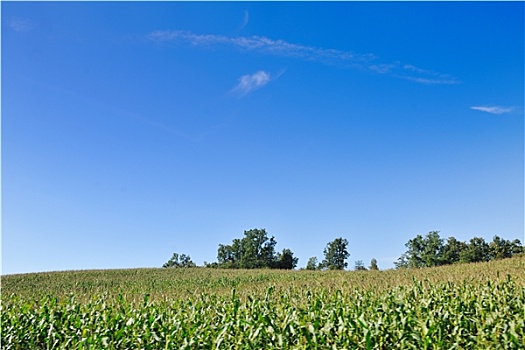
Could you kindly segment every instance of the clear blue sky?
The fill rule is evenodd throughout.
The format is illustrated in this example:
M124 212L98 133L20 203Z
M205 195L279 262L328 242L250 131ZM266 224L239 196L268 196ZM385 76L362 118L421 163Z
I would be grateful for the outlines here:
M391 268L410 238L436 230L464 241L478 235L489 241L495 236L524 240L524 3L449 2L433 3L288 3L54 2L2 2L2 274L57 270L146 267L160 267L175 252L189 254L197 264L216 261L218 244L229 244L250 228L264 228L277 239L277 250L290 247L304 267L309 257L322 258L325 244L340 236L349 240L349 268L358 260L377 259L380 268Z

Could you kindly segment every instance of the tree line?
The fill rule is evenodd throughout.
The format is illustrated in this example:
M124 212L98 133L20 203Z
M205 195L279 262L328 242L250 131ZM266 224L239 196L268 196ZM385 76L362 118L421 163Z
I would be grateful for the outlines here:
M285 248L280 252L276 252L275 247L277 243L274 236L269 237L265 229L253 229L244 231L244 237L233 239L232 243L227 245L223 244L219 244L217 255L217 262L208 263L204 262L204 267L213 268L254 269L268 268L269 269L294 269L297 267L298 259L290 249ZM317 258L310 258L307 269L342 269L346 268L348 264L346 260L350 254L348 252L348 241L342 238L338 238L333 241L329 242L324 250L325 259L321 262L317 264ZM196 265L191 259L189 255L174 253L172 257L162 266L166 268L173 267L195 267Z
M494 236L492 242L488 243L481 237L474 237L468 242L460 241L453 237L449 237L446 241L439 236L439 231L431 231L425 237L418 235L406 243L407 251L400 256L398 260L393 264L398 268L414 268L440 266L458 263L466 263L481 262L512 257L514 255L519 254L524 252L524 248L518 238L513 241L503 239L498 236Z
M440 237L439 231L431 231L425 237L418 235L406 243L407 251L401 255L394 264L396 268L413 268L439 266L448 264L486 261L511 257L516 254L523 253L524 249L519 240L509 241L494 235L493 242L487 243L483 238L477 237L472 238L468 243L459 241L453 237L449 237L446 241ZM252 229L244 231L244 237L233 239L231 244L219 244L217 255L217 262L204 263L204 267L213 268L244 269L296 269L298 260L290 249L286 248L280 252L276 252L275 247L277 243L274 236L269 237L265 229ZM306 265L305 270L343 270L349 266L347 260L349 256L347 239L340 237L327 243L323 251L324 258L320 263L316 257L310 257ZM188 255L176 253L162 266L166 268L175 267L197 267ZM354 270L358 271L369 270L378 270L377 259L372 259L367 269L361 260L355 261Z

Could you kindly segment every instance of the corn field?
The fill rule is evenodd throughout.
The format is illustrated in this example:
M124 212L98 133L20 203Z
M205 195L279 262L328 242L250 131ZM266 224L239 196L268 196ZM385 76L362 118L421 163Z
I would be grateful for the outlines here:
M2 276L1 317L1 349L525 349L525 256L485 263L448 266L427 269L347 272L333 271L220 270L201 268L177 269L146 269L60 272Z

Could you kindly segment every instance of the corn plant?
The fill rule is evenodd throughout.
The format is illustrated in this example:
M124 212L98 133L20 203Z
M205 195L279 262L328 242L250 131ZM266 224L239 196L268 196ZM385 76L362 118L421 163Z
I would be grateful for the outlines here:
M1 349L525 349L525 257L511 259L484 263L424 269L358 272L328 271L219 270L199 268L183 269L151 269L100 271L81 271L2 276L1 331Z

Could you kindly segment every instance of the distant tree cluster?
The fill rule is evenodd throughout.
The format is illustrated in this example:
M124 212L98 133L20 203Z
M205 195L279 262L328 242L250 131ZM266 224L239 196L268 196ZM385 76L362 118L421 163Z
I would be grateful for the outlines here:
M195 267L196 265L191 259L189 255L174 253L172 257L162 266L165 268L173 268L171 267L182 268Z
M252 229L244 232L244 237L240 239L234 239L231 245L219 245L217 257L217 263L208 264L207 267L233 268L250 269L264 268L277 269L293 269L297 266L298 258L293 257L293 252L289 249L284 249L279 253L275 253L275 247L277 243L274 237L269 237L265 229Z
M467 263L488 261L498 259L508 258L525 250L518 239L511 241L502 239L498 236L494 236L493 241L488 244L483 238L477 237L472 238L468 243L460 241L453 237L449 237L446 242L440 236L438 231L431 231L425 237L418 235L406 243L407 251L403 253L395 264L396 268L413 268L438 266L459 263Z
M234 239L230 245L219 244L217 256L217 262L208 263L204 263L205 267L216 268L249 269L258 269L262 268L277 269L293 269L297 267L298 260L290 249L284 249L276 254L275 247L277 243L274 236L269 237L265 229L251 229L244 232L244 237L239 239ZM326 269L335 270L344 270L349 264L345 261L350 255L348 251L348 241L343 238L338 238L328 243L323 252L325 259L319 264L316 257L310 258L306 267L309 270L322 270ZM174 253L173 256L163 267L194 267L196 266L188 255Z
M493 242L487 243L483 238L477 237L472 238L468 243L460 241L453 237L449 237L446 241L440 237L439 231L431 231L425 236L418 235L406 243L407 251L401 255L394 264L396 268L410 268L431 267L459 263L480 262L508 258L525 251L519 240L509 241L494 235ZM274 236L269 237L265 229L251 229L244 232L244 238L234 239L230 245L219 244L216 263L204 263L204 267L219 268L244 269L259 269L263 268L276 269L293 269L297 267L298 260L290 249L284 249L280 252L276 252L275 247L277 243ZM345 270L348 266L347 260L349 256L347 239L340 237L329 242L323 250L324 258L320 263L316 257L309 258L305 270ZM189 255L174 253L171 259L162 266L166 268L174 267L179 268L196 267ZM362 260L355 261L354 270L358 271L379 270L376 259L372 259L367 269Z
M355 261L354 266L354 270L357 271L379 270L377 263L377 261L374 257L371 261L370 265L367 269L365 266L362 260L359 260Z

